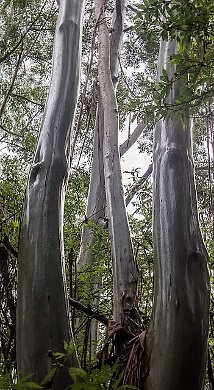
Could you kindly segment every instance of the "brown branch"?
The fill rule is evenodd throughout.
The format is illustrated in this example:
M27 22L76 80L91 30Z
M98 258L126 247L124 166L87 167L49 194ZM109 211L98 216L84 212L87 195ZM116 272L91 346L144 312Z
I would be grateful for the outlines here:
M136 7L130 6L132 5L127 5L127 8L136 13L138 12L138 8Z
M45 28L45 26L49 19L57 13L57 11L55 11L51 14L52 9L54 5L54 0L53 0L48 14L44 21L45 22L41 25L40 30L36 36L33 42L29 48L27 50L25 54L25 57L27 57L35 44L37 43L39 36L44 30Z
M2 242L6 248L14 257L18 258L18 252L12 245L9 240L8 236L5 234L3 239Z
M2 106L0 110L0 118L2 117L6 104L13 89L14 85L18 72L21 63L23 51L23 46L19 54L18 59L13 76L10 86L6 95L3 102Z
M33 104L34 105L40 106L43 110L44 109L44 105L42 103L36 102L25 96L13 93L11 93L11 97L12 97L16 98L20 100L24 100L28 102Z
M127 88L131 95L132 96L135 98L138 96L135 93L130 87L128 83L126 75L123 69L122 64L120 58L121 57L118 57L119 65L120 65L121 73L124 79L125 85L126 83Z
M79 302L75 300L70 297L69 298L69 302L71 306L78 310L83 312L84 313L88 316L89 316L97 320L103 324L107 326L108 324L108 319L97 310L92 310L90 306L86 306Z

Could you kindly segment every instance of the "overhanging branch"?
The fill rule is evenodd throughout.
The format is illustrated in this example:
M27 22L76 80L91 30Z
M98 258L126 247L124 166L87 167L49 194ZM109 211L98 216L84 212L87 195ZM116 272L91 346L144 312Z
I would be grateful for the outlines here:
M150 164L148 168L144 174L134 185L131 189L127 196L125 200L126 206L128 206L128 205L131 201L135 195L141 188L144 183L148 178L151 174L153 169L153 164Z

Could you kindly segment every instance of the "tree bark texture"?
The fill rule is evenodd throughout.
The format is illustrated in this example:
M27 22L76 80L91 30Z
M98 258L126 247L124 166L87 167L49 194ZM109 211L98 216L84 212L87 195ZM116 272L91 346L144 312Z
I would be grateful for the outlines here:
M144 389L149 390L203 390L207 352L207 346L209 310L209 280L207 266L207 253L202 240L198 220L192 149L192 141L190 121L187 113L172 111L156 124L154 139L154 222L153 228L154 240L155 282L154 309L146 343L148 356L148 374ZM164 68L166 69L170 80L175 76L176 68L169 64L170 56L176 53L176 41L167 42L161 41L158 70L158 79L161 75ZM173 105L179 97L180 89L180 82L173 82L170 92L165 104Z
M87 220L91 221L95 224L99 224L99 220L103 220L105 218L106 212L105 185L104 180L103 153L103 110L101 102L98 103L96 122L94 134L93 153L93 157L91 173L89 190L86 210L86 214ZM86 223L83 227L80 252L77 265L78 269L86 264L91 265L93 261L93 246L95 241L93 229Z
M106 22L105 9L105 1L101 0L95 0L95 7L96 17L99 24L99 53L98 72L99 82L104 113L104 143L103 147L104 163L105 185L108 217L110 224L110 230L112 246L113 266L114 314L114 319L126 326L132 326L126 321L129 314L133 319L133 314L135 310L137 292L138 272L133 253L125 205L121 174L118 140L119 121L117 104L115 90L114 86L117 79L116 73L117 69L111 65L110 59L114 57L118 59L119 50L121 43L122 34L117 45L118 49L115 51L113 47L110 56L110 40L108 27ZM119 12L121 16L117 29L123 32L123 13L125 12L126 2L117 0L116 3L116 12Z
M26 191L20 236L18 264L18 291L17 314L17 353L18 369L20 376L32 374L35 381L40 382L51 368L51 359L47 357L48 350L55 351L63 351L63 342L71 340L71 333L68 312L64 265L63 242L63 218L65 189L69 168L70 140L76 108L79 88L79 84L81 49L81 35L84 0L61 0L60 4L55 36L52 73L50 88L35 156L30 172ZM54 381L54 389L60 390L65 388L68 381L66 370L60 370ZM75 356L70 361L74 366L77 362Z
M105 183L104 174L103 151L104 121L104 115L101 94L99 94L99 98L94 136L93 155L92 169L86 211L86 217L99 226L99 221L105 220L106 216L106 206ZM123 31L122 27L126 9L125 6L125 1L122 9L118 6L118 2L117 0L114 12L113 28L110 45L110 68L113 85L116 91L118 76L119 55L120 55L122 41ZM78 269L84 265L92 265L96 259L94 257L93 249L95 242L94 229L85 224L83 228L80 252L78 260ZM95 341L97 340L98 328L96 323L92 323L90 331L91 333L91 339ZM95 288L98 291L101 287L102 281L100 280ZM91 348L91 354L93 355L95 351L94 343ZM128 146L123 147L122 153L124 153ZM98 300L92 304L96 305L98 304Z
M84 224L82 232L80 250L77 263L77 270L80 270L82 266L96 267L96 264L99 259L94 250L94 247L96 243L96 236L95 232L96 226L100 225L100 222L104 221L106 216L106 206L105 189L104 178L103 155L103 111L101 101L99 101L98 104L96 121L94 134L93 151L93 157L92 166L86 212L86 217L88 222ZM96 342L98 338L98 325L97 321L92 321L90 325L90 339L94 342L90 344L90 353L92 357L96 354ZM90 293L100 290L102 282L100 277L97 281L92 272L91 281L91 289ZM99 305L99 297L98 297L90 303L95 307ZM90 226L92 222L93 226Z
M104 175L103 154L104 118L104 113L101 95L100 93L99 98L97 117L95 129L93 151L93 159L91 177L87 204L86 213L87 218L97 224L101 221L106 218L106 206L105 183ZM114 90L116 91L118 78L119 56L121 52L124 20L126 11L126 1L116 1L112 22L112 30L110 42L110 72ZM92 229L86 224L83 228L80 252L78 260L78 269L83 265L92 265L94 261L93 247L95 243L94 230ZM120 155L123 155L133 144L140 135L144 127L143 124L139 124L131 136L129 140L123 143L120 149ZM97 324L93 323L91 326L91 340L97 340ZM92 345L91 353L94 354L95 350L94 345ZM102 283L100 279L98 289L96 285L96 290L99 290ZM95 306L98 302L96 299Z

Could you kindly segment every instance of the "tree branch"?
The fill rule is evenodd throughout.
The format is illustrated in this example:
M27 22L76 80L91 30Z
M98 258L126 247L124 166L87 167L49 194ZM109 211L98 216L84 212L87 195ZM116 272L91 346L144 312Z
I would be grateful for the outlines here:
M33 21L25 32L21 37L17 43L12 49L5 53L3 57L0 58L0 63L4 62L6 60L15 52L17 48L21 45L29 31L30 31L32 27L36 22L39 18L47 2L47 0L45 0L45 1L40 10L37 16Z
M6 248L14 257L18 258L18 252L12 245L9 240L8 236L5 234L2 242Z
M97 310L92 310L90 306L86 306L79 302L75 300L70 297L69 298L69 302L71 306L78 310L83 312L84 313L88 316L89 316L97 320L103 324L107 326L108 324L108 319Z
M126 140L120 145L119 150L120 156L122 156L130 149L140 136L141 135L143 130L146 126L142 121L141 123L139 123L133 132L128 136L127 140Z
M0 128L5 132L10 135L21 137L23 137L21 135L13 132L7 129L1 124L0 123Z
M15 69L14 74L12 79L11 84L5 97L1 108L0 111L0 118L2 117L6 104L13 89L16 78L18 73L19 67L21 63L22 58L23 48L22 48L19 54L18 60Z
M32 100L25 96L13 93L11 93L11 97L13 97L19 99L24 100L28 102L34 104L32 105L37 105L41 107L43 109L44 109L44 105L41 103L36 102Z
M126 206L128 206L128 205L131 201L135 195L140 189L141 187L151 174L153 169L153 164L150 164L148 168L144 174L133 186L127 196L125 200Z

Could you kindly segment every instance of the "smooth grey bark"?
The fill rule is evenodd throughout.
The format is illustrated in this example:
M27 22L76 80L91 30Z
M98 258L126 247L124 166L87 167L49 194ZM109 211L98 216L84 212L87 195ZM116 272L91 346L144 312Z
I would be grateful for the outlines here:
M90 182L89 190L86 209L86 216L87 220L90 220L99 225L99 219L100 221L100 226L106 218L106 209L105 186L104 176L103 157L103 109L102 104L99 104L98 106L93 145L93 157ZM81 266L92 263L92 249L94 241L94 235L92 230L86 223L83 228L81 240L81 246L77 264L78 270ZM145 125L141 122L136 127L128 139L121 144L119 148L120 158L130 149L141 135ZM145 173L131 190L126 199L126 206L128 205L136 193L138 192L142 185L152 172L152 163ZM112 38L111 43L115 40ZM114 88L116 89L116 82ZM113 79L117 80L117 77ZM100 102L101 102L101 98L99 98Z
M120 145L119 150L120 156L123 156L135 143L138 139L142 133L146 126L143 122L140 122L136 127L132 133L130 135L127 140L126 140Z
M90 182L87 204L86 211L86 217L95 223L99 223L99 220L103 220L106 216L106 207L105 184L104 176L103 153L104 120L104 114L101 96L99 93L99 98L93 145L93 158ZM122 9L120 5L120 1L117 0L115 4L114 15L114 19L112 25L112 30L110 42L110 70L113 86L116 92L118 77L119 57L121 50L124 20L126 9L126 1L122 1ZM93 260L92 249L94 241L94 235L92 230L86 224L83 228L80 252L78 260L78 268L86 264L90 264ZM121 146L120 154L123 155L133 144L132 139L131 142L124 142ZM138 138L142 131L140 123L133 133L135 132L134 139Z
M81 239L81 244L77 264L77 268L78 272L83 266L92 266L96 267L97 258L94 252L94 246L96 242L96 235L95 233L96 225L105 220L106 212L106 206L105 189L104 178L103 155L103 111L101 102L98 103L96 122L94 134L93 151L93 157L91 175L86 210L86 216L88 223L84 223ZM96 342L98 338L98 325L97 321L92 321L90 327L90 338L92 342L90 345L90 355L94 356L96 352ZM95 280L94 274L91 279L91 293L100 290L102 282L100 276L99 280ZM90 303L96 307L99 303L99 296Z
M89 190L86 211L86 217L96 225L106 219L106 204L105 185L104 174L103 151L104 121L104 114L101 96L99 93L99 99L96 122L95 129L93 149L93 158L92 167ZM112 25L112 30L110 42L110 69L113 86L116 92L118 78L119 58L121 50L123 31L123 26L126 9L124 1L122 8L118 5L121 3L117 1L115 5L114 18ZM89 226L86 223L83 228L80 252L77 265L78 269L84 265L91 265L95 263L95 255L93 252L93 247L95 243L94 230ZM95 322L91 324L91 339L97 341L98 329L97 324ZM133 135L130 141L122 145L121 155L133 145ZM134 138L140 135L142 131L141 126L138 126L137 131L134 131ZM93 344L91 347L91 354L93 355L96 349ZM100 279L98 283L99 287L95 290L99 290L102 283ZM97 300L93 302L94 305L99 304Z
M95 10L97 21L99 24L99 51L98 74L104 113L104 144L103 146L105 185L108 217L110 225L110 231L112 247L113 265L114 313L114 319L119 322L128 327L129 326L126 315L134 312L136 307L138 272L133 253L128 223L125 206L122 182L118 141L118 134L119 124L118 111L114 85L115 78L113 68L111 72L110 41L108 27L106 22L105 9L105 1L101 0L95 0ZM116 10L119 10L122 16L127 2L116 0ZM123 27L123 19L121 16L119 28L122 35ZM121 35L118 46L119 48L122 42ZM114 56L118 57L118 52L114 50Z
M35 155L29 175L23 211L19 245L18 268L17 334L17 363L20 376L33 374L33 379L40 382L49 371L51 367L51 360L47 355L48 350L57 351L62 351L64 341L70 341L72 336L69 322L64 265L63 240L63 218L65 187L69 171L70 140L76 108L79 88L82 19L84 7L84 0L61 0L55 35L53 58L52 77L41 130ZM68 381L66 370L61 369L56 377L54 383L54 389L60 390L65 388ZM74 355L69 362L76 366L77 361Z
M103 155L103 131L104 127L103 118L104 114L101 100L101 96L99 96L99 101L95 129L93 148L93 158L90 182L87 204L86 211L86 217L99 224L99 220L105 219L106 215L106 208L105 187L104 178ZM116 92L118 78L119 58L122 46L123 28L126 11L126 1L117 1L115 3L114 15L110 43L110 69L113 86ZM77 264L78 268L86 264L90 264L92 257L93 233L87 224L83 228L80 252ZM123 156L131 147L137 141L146 125L141 122L136 127L128 139L121 144L119 148L120 156Z
M154 223L153 227L154 241L155 289L153 314L146 341L148 364L148 374L144 389L149 390L203 390L207 352L207 346L209 311L209 280L207 266L207 253L202 240L198 220L192 149L192 139L190 121L187 112L178 112L172 111L167 114L166 118L159 121L156 126L154 137ZM161 41L158 70L158 79L165 68L171 80L176 71L175 66L169 65L170 56L176 53L176 41L167 42ZM166 104L174 104L179 95L180 83L173 82Z
M90 181L89 190L87 202L86 213L87 220L92 221L95 225L97 224L105 218L106 206L105 189L104 178L103 155L103 110L101 102L99 102L98 105L96 121L94 134L93 151L93 159L92 164ZM77 267L78 269L86 264L90 266L93 261L93 245L95 241L94 234L92 227L86 223L83 227L81 242L80 253L78 258Z

